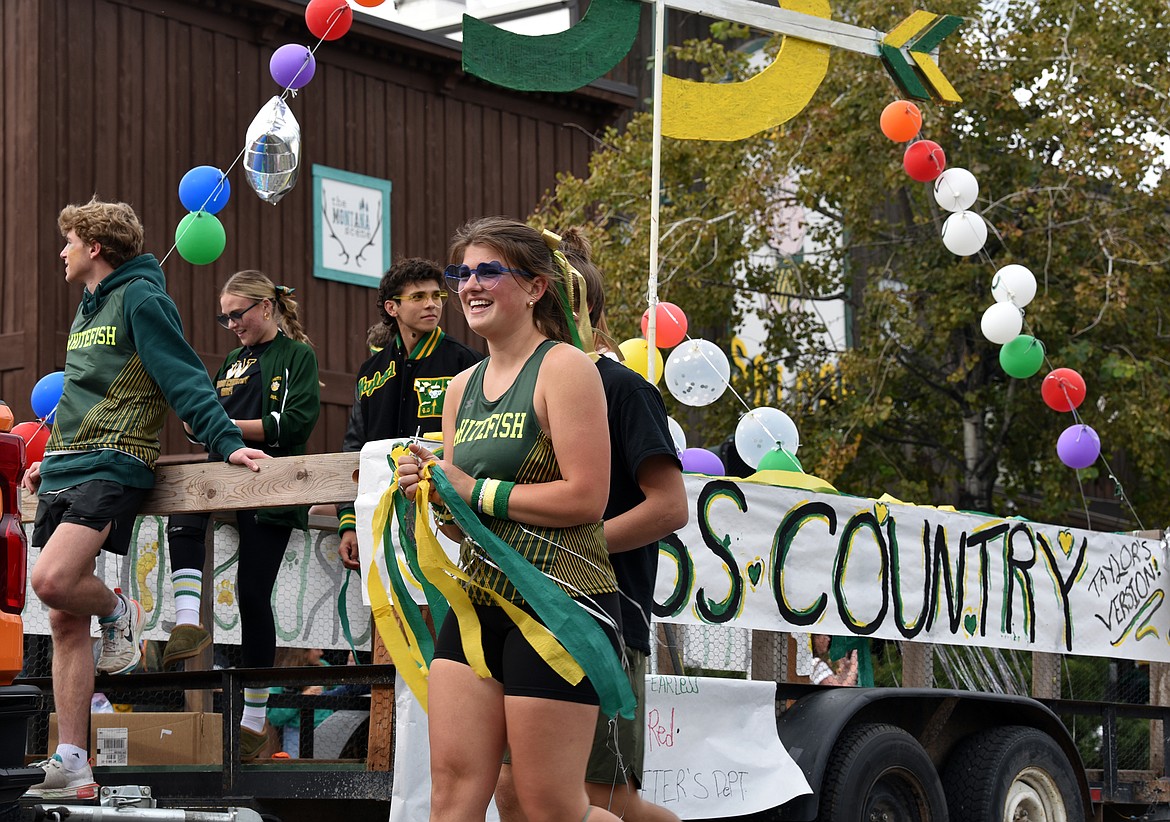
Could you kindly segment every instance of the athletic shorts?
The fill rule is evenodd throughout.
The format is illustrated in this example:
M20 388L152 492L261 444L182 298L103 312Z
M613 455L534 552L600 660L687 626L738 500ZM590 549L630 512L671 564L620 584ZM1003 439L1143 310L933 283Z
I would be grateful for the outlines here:
M128 487L109 480L92 480L60 490L40 493L31 541L34 546L43 548L57 528L63 522L81 525L100 532L109 524L111 528L102 549L120 555L128 554L136 518L149 489Z
M474 605L475 611L481 623L484 657L491 676L503 685L505 695L533 697L595 705L601 701L587 677L575 685L568 684L532 647L502 608L494 605ZM436 642L434 657L469 665L463 650L458 621L453 612L449 612L440 629ZM620 628L620 606L617 592L587 597ZM610 626L602 624L603 629L617 651L621 644ZM521 605L523 609L532 613L528 605Z
M647 664L647 654L626 646L626 668L637 703L634 718L630 721L619 716L614 719L599 714L592 748L586 770L585 782L607 785L625 785L631 778L639 790L642 786L645 739L645 688Z

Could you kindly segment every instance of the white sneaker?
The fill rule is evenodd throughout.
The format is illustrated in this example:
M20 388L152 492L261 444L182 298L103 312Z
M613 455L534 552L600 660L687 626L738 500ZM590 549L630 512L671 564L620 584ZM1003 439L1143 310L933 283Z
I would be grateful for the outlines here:
M139 603L118 592L118 596L123 600L126 606L125 614L110 623L99 622L102 644L101 653L97 663L97 672L103 674L122 674L135 670L141 659L140 640L144 623L144 611Z
M29 789L23 796L28 799L51 799L55 800L66 799L89 800L96 798L99 785L94 781L91 768L88 763L80 771L72 772L65 769L63 761L59 755L53 754L49 759L33 763L31 767L42 767L45 772L45 780L40 784Z

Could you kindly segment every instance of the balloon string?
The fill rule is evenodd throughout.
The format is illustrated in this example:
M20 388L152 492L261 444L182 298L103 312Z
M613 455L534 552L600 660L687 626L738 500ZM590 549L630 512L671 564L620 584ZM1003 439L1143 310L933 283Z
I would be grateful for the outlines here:
M315 44L309 49L301 66L283 89L279 97L281 102L285 102L289 96L295 96L297 90L293 86L307 66L310 60L315 58L315 54L339 20L348 6L348 2L340 6L332 12L328 19L328 25L325 31ZM200 213L205 211L207 205L222 191L223 185L231 171L235 168L247 151L248 147L246 142L226 171L222 172L220 181L208 195L198 209L194 213ZM183 238L193 225L193 220L182 226L173 243L160 262L160 268L168 260Z

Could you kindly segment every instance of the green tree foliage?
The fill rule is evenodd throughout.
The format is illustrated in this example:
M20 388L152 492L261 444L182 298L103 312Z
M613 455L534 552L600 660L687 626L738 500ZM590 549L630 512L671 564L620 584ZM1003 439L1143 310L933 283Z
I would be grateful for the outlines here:
M877 60L835 50L828 75L807 110L780 128L737 143L663 142L662 297L680 304L691 318L692 331L725 347L749 304L769 305L768 357L789 375L780 390L772 373L733 369L733 383L750 404L775 403L795 419L801 431L803 464L846 491L1059 521L1082 506L1081 487L1111 489L1105 460L1079 474L1058 461L1054 443L1073 417L1047 409L1040 397L1041 378L1051 366L1078 369L1090 387L1080 417L1101 435L1104 459L1125 479L1125 490L1147 527L1164 525L1170 506L1167 340L1167 250L1170 246L1166 183L1159 180L1170 117L1170 32L1156 3L1001 0L985 5L961 0L933 11L964 15L966 23L943 44L942 69L964 98L957 106L923 105L923 136L941 144L951 165L970 169L982 187L975 207L992 229L983 255L957 259L939 240L943 219L928 185L911 182L900 166L904 146L887 141L878 128L880 112L898 93ZM647 113L604 136L586 180L566 176L535 217L544 224L589 223L612 293L611 319L619 338L634 336L645 299L650 185L650 121ZM1046 367L1028 381L1007 378L979 326L995 270L1009 263L1025 264L1039 280L1038 295L1026 311L1025 324L1047 347ZM745 30L719 24L712 40L686 44L674 57L699 63L707 80L743 78L751 73L745 55L722 44ZM775 310L778 300L760 302L761 291L779 299L845 296L848 308L848 350L832 350L821 341L814 313ZM761 256L782 209L793 197L811 215L806 247L820 252L776 262ZM730 434L743 407L729 393L714 406L680 417L712 445ZM913 10L910 4L860 0L835 9L835 18L887 31Z

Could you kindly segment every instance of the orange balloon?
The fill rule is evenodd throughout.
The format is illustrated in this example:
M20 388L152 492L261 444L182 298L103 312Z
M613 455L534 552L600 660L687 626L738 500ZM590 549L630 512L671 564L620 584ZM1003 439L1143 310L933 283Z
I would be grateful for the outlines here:
M359 5L365 7L376 7L383 4L386 0L353 0Z
M14 417L9 407L2 401L0 401L0 431L7 432L11 430L14 422Z
M914 138L920 132L922 121L921 111L914 103L903 100L898 100L887 105L880 116L880 127L885 136L895 142L905 142Z

